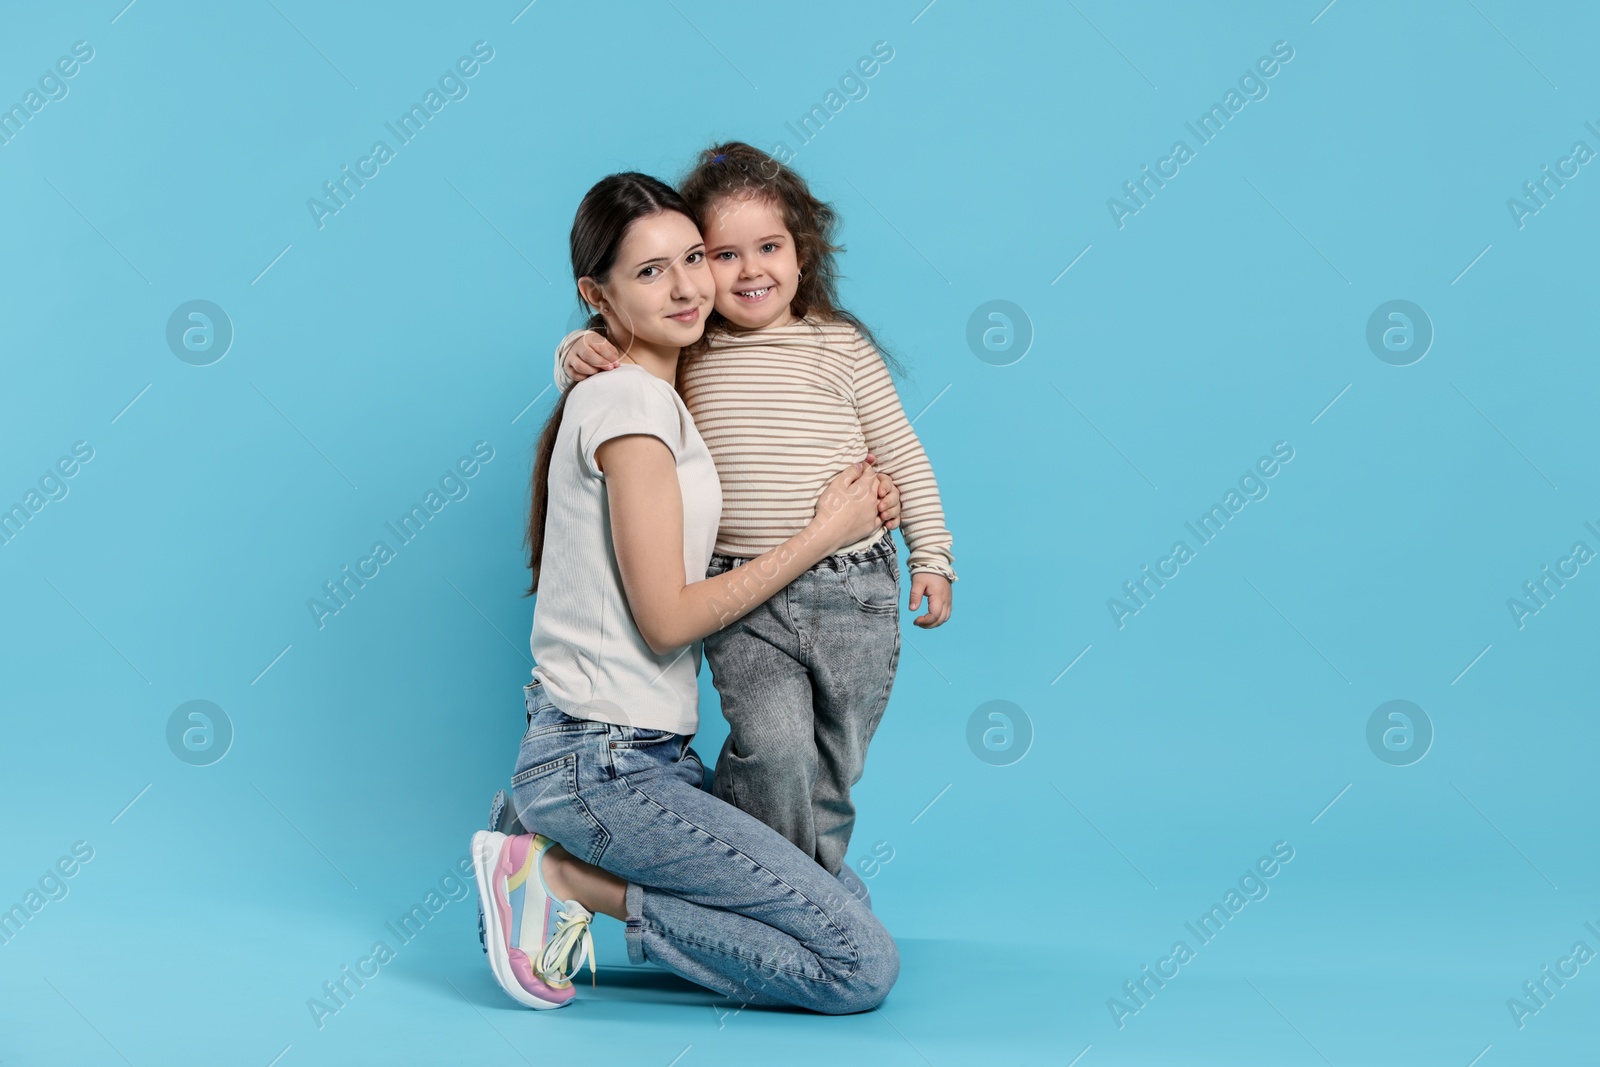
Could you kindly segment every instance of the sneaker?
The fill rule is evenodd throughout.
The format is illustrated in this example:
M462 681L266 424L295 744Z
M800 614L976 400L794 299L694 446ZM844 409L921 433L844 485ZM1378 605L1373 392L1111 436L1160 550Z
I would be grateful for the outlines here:
M494 831L479 831L473 835L472 848L480 901L486 920L486 949L492 973L499 985L517 1002L534 1009L559 1008L576 995L570 977L588 961L592 977L595 970L590 925L593 915L574 900L561 901L551 895L542 877L542 856L555 842L537 833L510 836Z
M528 832L523 826L506 790L502 789L497 791L492 799L487 828L510 836L524 834ZM480 900L478 912L478 933L483 952L488 953L483 906Z

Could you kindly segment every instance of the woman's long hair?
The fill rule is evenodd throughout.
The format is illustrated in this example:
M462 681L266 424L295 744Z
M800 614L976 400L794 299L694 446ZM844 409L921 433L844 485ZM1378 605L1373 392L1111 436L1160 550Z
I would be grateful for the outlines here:
M637 220L666 211L678 212L691 220L695 219L686 202L670 186L646 174L626 171L606 177L589 189L579 206L570 234L570 252L574 282L586 277L604 285L630 226ZM538 592L548 508L548 480L549 470L569 391L563 394L538 438L531 477L529 514L525 540L533 579L526 595ZM605 332L605 319L591 310L588 328Z

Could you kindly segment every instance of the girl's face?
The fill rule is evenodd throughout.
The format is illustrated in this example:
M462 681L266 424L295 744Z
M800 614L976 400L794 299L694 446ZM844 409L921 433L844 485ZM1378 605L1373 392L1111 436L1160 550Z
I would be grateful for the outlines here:
M580 279L579 287L586 301L604 315L614 344L626 353L633 344L643 344L662 351L680 349L700 339L713 301L714 283L707 264L703 238L693 221L676 211L665 211L635 220L625 234L607 281L602 284L591 278Z
M727 198L713 205L705 231L705 243L716 288L715 309L738 328L751 329L787 325L795 321L790 311L801 271L793 239L777 203L765 196L747 195Z

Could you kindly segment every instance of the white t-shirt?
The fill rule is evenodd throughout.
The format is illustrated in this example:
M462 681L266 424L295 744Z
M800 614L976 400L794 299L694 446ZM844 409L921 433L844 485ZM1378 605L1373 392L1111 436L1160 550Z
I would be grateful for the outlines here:
M632 618L616 560L604 474L596 466L595 453L600 444L622 435L643 434L661 439L673 453L683 505L684 578L690 583L704 579L715 542L721 514L721 490L713 459L674 388L638 365L626 364L612 371L594 375L570 389L548 472L548 504L540 579L530 643L535 662L534 676L543 681L549 699L564 713L580 718L692 735L696 730L701 642L660 655L651 652Z

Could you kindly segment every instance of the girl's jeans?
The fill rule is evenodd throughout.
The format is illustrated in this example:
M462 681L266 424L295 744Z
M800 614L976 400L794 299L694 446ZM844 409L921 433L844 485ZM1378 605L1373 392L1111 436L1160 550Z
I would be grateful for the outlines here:
M900 651L898 560L893 540L888 535L863 552L835 555L821 561L741 619L704 639L704 650L730 731L718 759L713 782L714 794L771 826L832 874L840 873L854 826L856 812L849 792L862 776L867 749L888 703ZM707 577L723 574L749 560L713 555Z
M747 1004L790 1005L832 1014L868 1010L881 1003L899 974L899 952L883 925L833 877L768 826L703 791L704 768L685 735L573 718L554 707L537 680L524 688L530 719L512 779L514 804L525 827L558 841L569 853L626 880L626 941L631 962L653 961L699 984Z

